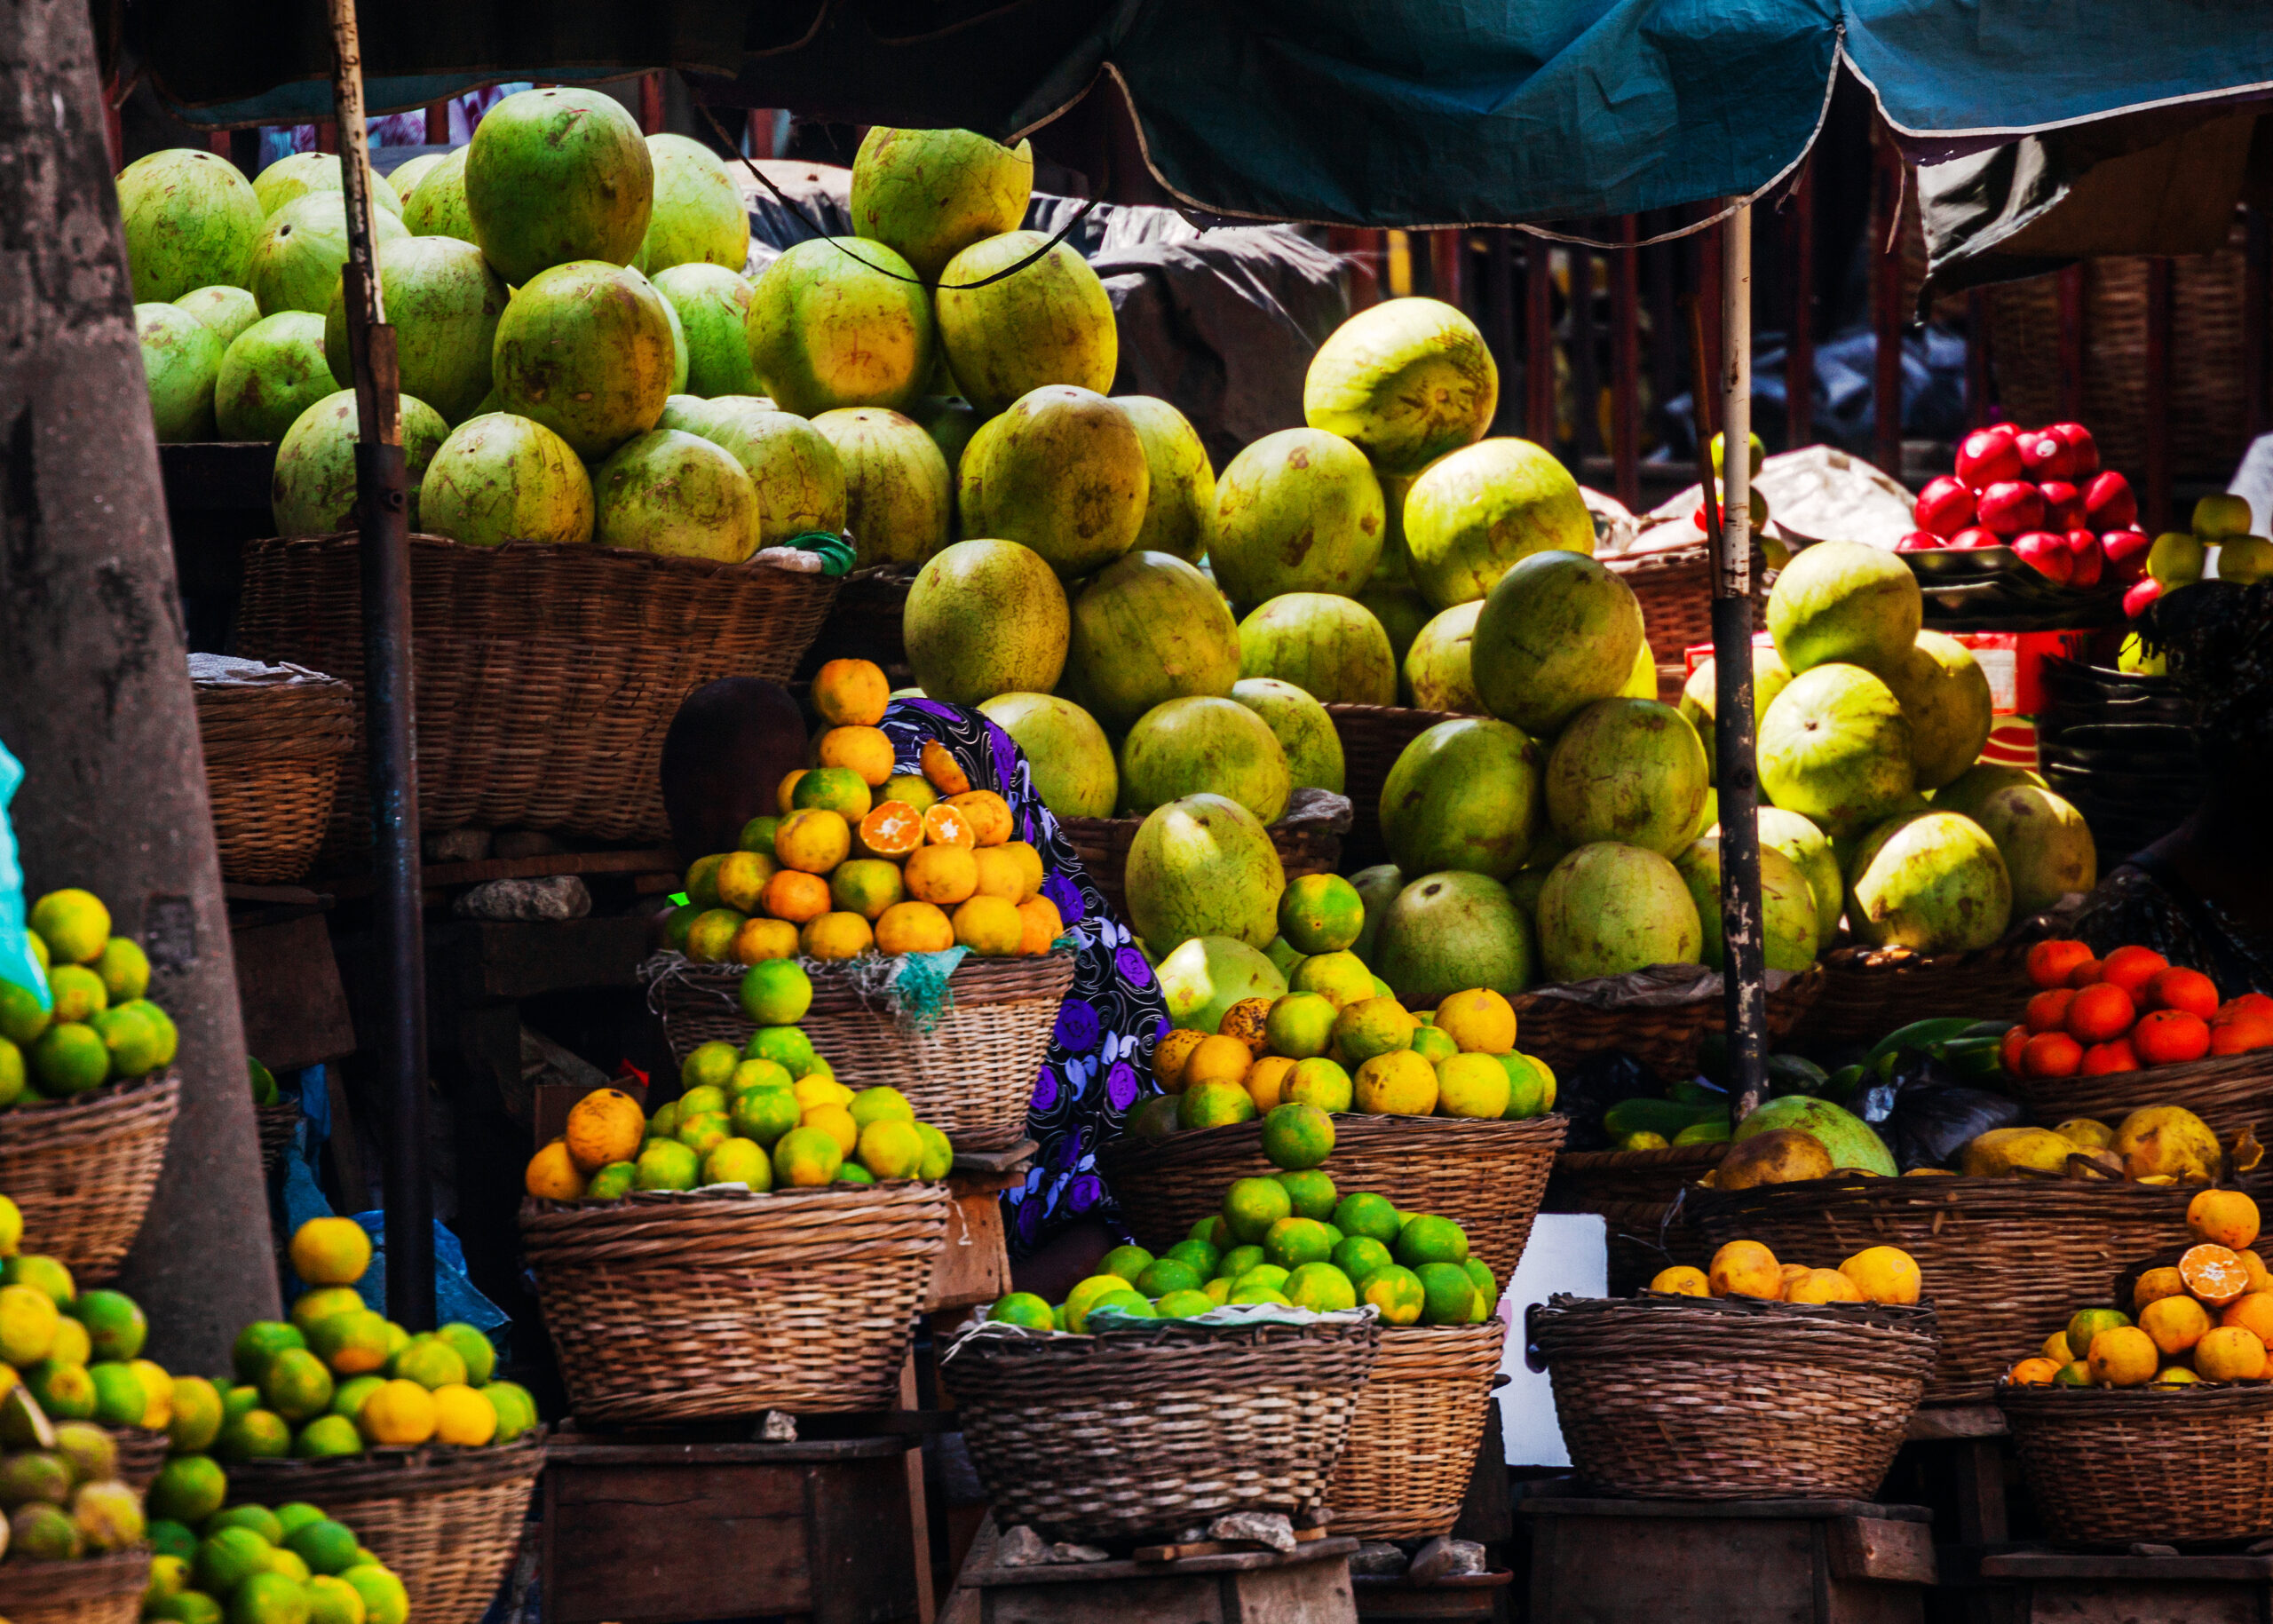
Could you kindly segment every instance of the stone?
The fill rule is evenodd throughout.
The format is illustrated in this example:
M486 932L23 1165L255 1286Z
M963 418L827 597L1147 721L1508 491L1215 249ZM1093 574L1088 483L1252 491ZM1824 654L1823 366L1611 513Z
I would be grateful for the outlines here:
M1253 1541L1285 1554L1293 1552L1296 1544L1289 1517L1284 1513L1234 1512L1217 1517L1208 1527L1211 1539L1227 1541Z
M591 896L581 878L574 875L556 875L532 879L501 879L477 885L455 899L452 911L456 917L502 922L558 921L584 917L591 912Z
M422 842L424 860L433 863L458 863L481 860L490 854L493 836L490 830L467 828L425 834Z
M1438 1536L1426 1543L1414 1557L1406 1573L1410 1582L1416 1585L1430 1585L1449 1577L1479 1574L1487 1572L1484 1547L1477 1542Z
M1384 1541L1365 1541L1349 1559L1350 1572L1354 1575L1392 1577L1403 1574L1407 1570L1408 1561L1404 1551L1397 1545Z

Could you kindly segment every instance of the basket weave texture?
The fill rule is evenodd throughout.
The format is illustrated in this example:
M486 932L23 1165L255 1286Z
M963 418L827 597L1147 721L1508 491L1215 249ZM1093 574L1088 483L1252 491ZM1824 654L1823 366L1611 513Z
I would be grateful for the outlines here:
M1689 1298L1579 1299L1559 1295L1529 1312L1530 1343L1550 1373L1557 1413L1574 1469L1588 1492L1612 1496L1700 1500L1873 1496L1900 1446L1936 1356L1935 1313L1929 1309L1845 1305L1805 1306L1746 1300Z
M150 1580L151 1556L145 1549L81 1560L56 1562L17 1562L0 1566L0 1613L12 1624L134 1624L140 1615L142 1598Z
M1482 1257L1503 1286L1520 1259L1568 1124L1560 1115L1516 1121L1337 1114L1330 1172L1340 1192L1378 1192L1403 1211L1447 1216L1463 1226L1473 1255ZM1124 1138L1105 1148L1100 1159L1125 1216L1139 1240L1160 1248L1182 1239L1199 1219L1220 1212L1225 1190L1238 1177L1271 1176L1276 1170L1263 1153L1259 1121L1179 1132L1156 1143Z
M954 1395L965 1438L1001 1524L1028 1523L1049 1538L1095 1540L1168 1533L1230 1511L1314 1512L1323 1505L1374 1358L1381 1327L1370 1320L1302 1325L1184 1326L1086 1336L973 1335L956 1343L940 1361L940 1381Z
M310 1501L345 1525L402 1580L409 1596L411 1618L422 1624L479 1624L505 1578L519 1549L531 1497L546 1461L543 1442L535 1435L509 1445L478 1448L432 1446L324 1460L260 1460L234 1465L229 1477L232 1501L269 1504Z
M1701 543L1602 557L1599 561L1634 590L1643 611L1646 638L1655 661L1661 665L1684 664L1688 647L1712 642L1711 613L1713 589L1709 549ZM1764 624L1764 605L1775 574L1755 542L1750 577L1755 623Z
M1352 804L1353 819L1344 852L1353 867L1388 860L1379 819L1379 803L1388 775L1407 744L1432 726L1460 718L1457 713L1405 708L1335 703L1326 706L1342 746L1344 759L1344 793Z
M1823 957L1823 989L1796 1029L1802 1040L1873 1042L1905 1024L1938 1016L1973 1014L1982 1019L2017 1018L2036 990L2024 970L2029 939L2017 935L1978 951L1924 957L1905 949L1838 948Z
M1058 819L1060 828L1069 841L1089 877L1103 895L1116 917L1127 921L1126 867L1130 845L1144 820L1136 818L1106 819L1072 817ZM1316 828L1275 823L1267 828L1287 882L1307 875L1334 873L1341 863L1342 843L1341 836Z
M164 1161L170 1131L179 1107L178 1075L170 1069L163 1074L102 1088L67 1102L0 1112L0 1186L22 1211L25 1232L36 1238L44 1253L59 1258L83 1284L104 1284L115 1278L140 1228Z
M1063 1001L1078 968L1073 954L1053 953L1046 956L987 960L967 957L949 982L952 1004L929 1034L895 1019L883 992L863 994L855 970L843 964L807 963L814 988L812 1003L800 1025L847 1088L894 1087L907 1096L917 1119L937 1128L961 1150L1000 1150L1025 1137L1029 1105ZM642 966L650 1007L661 1015L676 1060L713 1039L744 1045L756 1028L736 1000L743 966L695 965L676 954L665 954Z
M1454 1327L1384 1327L1374 1370L1363 1391L1328 1494L1336 1533L1380 1540L1422 1539L1449 1533L1457 1520L1481 1444L1506 1335L1507 1325L1495 1315L1477 1325Z
M825 661L841 658L866 659L882 667L896 685L908 685L911 676L904 635L904 609L919 566L913 565L881 565L856 570L843 577L833 606L799 667L800 676L811 676Z
M1997 1394L2038 1509L2055 1539L2092 1543L2220 1541L2273 1533L2273 1383L2259 1382L2159 1390L2003 1387Z
M139 1492L146 1491L162 1466L170 1450L170 1439L166 1432L138 1427L105 1427L104 1430L111 1437L117 1449L117 1477Z
M329 819L342 760L354 746L358 730L353 690L347 683L318 672L289 668L287 679L271 682L193 681L213 824L224 880L254 884L294 882L305 875L315 860Z
M1540 991L1518 994L1511 1001L1518 1019L1518 1046L1561 1072L1603 1050L1623 1050L1668 1078L1694 1075L1707 1035L1725 1030L1725 1011L1720 981L1713 977L1696 995L1676 1002L1618 1002L1605 1006ZM1786 978L1765 994L1770 1042L1778 1042L1803 1022L1826 986L1826 973L1820 965Z
M299 1103L295 1099L270 1105L255 1105L254 1113L265 1172L273 1172L283 1155L291 1146L301 1114Z
M1557 1157L1543 1205L1544 1211L1598 1214L1605 1218L1608 1258L1607 1288L1612 1296L1632 1295L1663 1269L1675 1264L1703 1264L1710 1252L1677 1206L1684 1188L1717 1166L1730 1147L1724 1143L1628 1152L1566 1152Z
M1999 1080L2006 1089L2022 1100L2037 1123L2048 1127L2079 1117L2100 1118L2113 1127L2133 1110L2157 1105L2182 1105L2201 1118L2229 1145L2243 1130L2258 1129L2273 1117L2273 1051L2259 1050L2191 1063L2130 1072L2055 1079L2004 1075Z
M725 565L611 549L514 543L497 549L468 548L441 537L415 535L410 543L420 819L426 830L527 826L617 841L669 836L658 774L662 738L680 702L700 685L732 675L785 681L827 615L837 582L765 564ZM337 673L360 688L363 669L359 541L348 535L248 543L236 643L246 655ZM364 753L359 734L334 805L326 849L354 850L370 840Z
M519 1214L524 1248L576 1418L591 1426L751 1416L771 1409L805 1414L889 1408L896 1401L900 1366L943 1240L952 1202L943 1184L891 1183L747 1193L637 1194L614 1203L566 1204L526 1200Z
M1865 1248L1891 1244L1913 1256L1941 1318L1941 1351L1924 1401L1931 1406L1984 1402L2015 1359L2032 1351L2082 1303L2111 1301L2117 1277L2135 1260L2184 1243L2186 1208L2195 1191L2118 1182L1975 1177L1859 1178L1849 1176L1723 1192L1690 1191L1683 1207L1714 1245L1741 1238L1761 1241L1781 1260L1832 1267Z

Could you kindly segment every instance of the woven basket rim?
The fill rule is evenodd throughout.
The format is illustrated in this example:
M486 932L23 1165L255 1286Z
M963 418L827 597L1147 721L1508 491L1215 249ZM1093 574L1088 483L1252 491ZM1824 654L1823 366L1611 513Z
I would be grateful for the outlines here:
M2000 1380L1992 1394L1996 1404L2008 1416L2031 1422L2135 1422L2143 1417L2182 1421L2198 1419L2204 1411L2228 1416L2273 1413L2273 1377L2245 1382L2189 1383L2174 1387L2117 1389L2018 1386Z
M588 543L572 548L520 538L495 546L473 547L440 535L413 531L408 538L413 551L473 558L546 561L602 558L615 562L628 571L696 578L738 575L754 578L769 574L821 582L830 579L820 573L791 570L776 564L749 559L729 563ZM247 551L354 551L360 545L360 533L345 530L314 536L265 537L245 542Z
M41 1140L51 1143L60 1131L77 1129L147 1106L170 1105L178 1111L180 1077L177 1067L170 1066L162 1071L102 1086L64 1100L46 1101L27 1106L21 1104L0 1113L0 1141L36 1134Z
M956 965L947 985L957 1007L1020 1002L1043 994L1039 983L1060 981L1059 996L1078 972L1078 953L1055 947L1049 954L992 959L968 955ZM738 987L749 965L700 963L668 948L651 955L636 968L652 1010L661 1015L674 989L684 989L701 1002L724 1002L739 1010ZM861 1009L889 1017L889 991L861 988L849 963L800 960L814 988L814 1004L806 1016Z
M562 1202L525 1196L519 1216L525 1233L535 1227L550 1233L616 1228L663 1229L670 1219L716 1218L738 1215L755 1220L759 1227L769 1215L833 1213L841 1217L858 1217L868 1208L918 1209L946 1198L945 1183L910 1178L865 1184L783 1188L760 1192L725 1187L679 1192L635 1191L614 1200Z
M1726 1141L1630 1151L1563 1152L1556 1156L1556 1172L1582 1174L1625 1170L1643 1170L1718 1165L1732 1146Z
M1558 1145L1568 1131L1570 1118L1559 1113L1515 1121L1332 1113L1337 1152L1365 1148L1411 1133L1439 1136L1445 1147L1456 1146L1461 1140L1486 1142L1493 1148L1532 1148L1543 1138ZM1146 1142L1125 1137L1101 1149L1098 1155L1122 1175L1215 1158L1222 1153L1260 1148L1262 1124L1259 1119L1217 1127L1178 1131L1161 1140Z
M0 1564L0 1608L8 1612L96 1600L140 1591L147 1588L153 1553L146 1545L99 1557L68 1561Z
M231 1504L265 1498L280 1485L304 1485L306 1498L321 1495L336 1500L395 1498L488 1486L541 1473L547 1457L547 1429L542 1426L507 1444L469 1446L433 1444L413 1446L375 1446L355 1455L309 1459L288 1458L242 1462L230 1472Z
M1330 717L1338 720L1363 721L1377 718L1384 719L1422 717L1435 718L1428 725L1432 726L1444 722L1461 720L1491 720L1495 718L1476 713L1448 712L1427 708L1329 701L1325 707Z
M2261 1049L2166 1066L2144 1067L2131 1071L2058 1078L2000 1077L2000 1081L2030 1104L2033 1096L2057 1097L2064 1085L2075 1085L2075 1091L2098 1097L2103 1090L2133 1088L2151 1091L2189 1088L2204 1083L2250 1079L2260 1073L2273 1081L2273 1049ZM2269 1101L2269 1114L2273 1114L2273 1101Z
M1993 1210L2009 1204L2027 1216L2079 1216L2096 1208L2129 1202L2142 1207L2188 1202L2203 1189L2218 1186L2194 1184L2150 1185L2136 1181L1952 1175L1929 1177L1881 1177L1849 1172L1818 1179L1729 1192L1687 1186L1681 1194L1690 1220L1700 1224L1769 1209L1808 1210L1872 1207L1908 1208L1921 1214L1973 1208Z
M1640 1340L1653 1359L1762 1363L1805 1363L1849 1368L1859 1374L1924 1379L1932 1372L1939 1348L1938 1319L1931 1304L1827 1303L1804 1304L1738 1297L1705 1298L1646 1292L1632 1298L1582 1297L1560 1293L1526 1310L1526 1350L1539 1367L1591 1356L1599 1339Z
M939 1357L942 1370L967 1358L998 1359L1007 1362L1047 1360L1057 1364L1140 1364L1151 1352L1216 1348L1237 1349L1302 1343L1331 1343L1374 1340L1386 1327L1377 1319L1299 1322L1260 1320L1246 1324L1199 1325L1173 1319L1124 1330L1078 1334L1027 1327L962 1336Z
M1722 979L1717 971L1702 981L1696 994L1678 999L1586 1001L1567 995L1578 988L1613 985L1624 977L1590 978L1576 981L1540 984L1517 993L1509 1001L1520 1017L1525 1011L1541 1005L1588 1013L1613 1014L1629 1010L1636 1015L1663 1018L1696 1011L1718 1012L1724 996ZM1819 986L1826 978L1826 964L1820 959L1801 972L1776 972L1786 978L1768 990L1769 995L1783 1001L1799 997L1810 985Z
M2016 949L2031 944L2027 928L2039 915L2016 923L2000 940L1984 947L1926 955L1901 947L1876 947L1855 942L1826 949L1818 960L1817 969L1835 970L1843 975L1906 975L1923 971L1949 972L2008 959Z

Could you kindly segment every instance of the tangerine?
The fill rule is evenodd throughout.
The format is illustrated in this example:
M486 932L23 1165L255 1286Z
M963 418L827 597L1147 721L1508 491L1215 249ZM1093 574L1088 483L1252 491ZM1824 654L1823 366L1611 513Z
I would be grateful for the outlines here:
M1350 1110L1354 1097L1354 1083L1347 1072L1337 1063L1323 1055L1301 1059L1281 1089L1282 1100L1311 1104L1330 1114Z
M834 659L824 663L813 678L811 692L815 709L824 719L836 725L874 725L883 718L889 701L890 684L883 668L864 659Z
M804 955L821 962L836 962L853 959L873 949L875 938L868 920L861 913L848 911L828 912L804 924L800 934L800 946Z
M1292 1058L1276 1056L1264 1056L1257 1058L1241 1081L1260 1112L1268 1113L1283 1103L1283 1089L1296 1064Z
M727 960L745 916L735 910L721 907L706 910L696 915L689 925L685 949L687 957L697 963L722 963Z
M1171 1094L1180 1092L1185 1085L1185 1066L1193 1053L1210 1034L1189 1028L1174 1028L1160 1038L1154 1048L1152 1064L1155 1078L1164 1091Z
M1766 1246L1756 1241L1740 1240L1728 1242L1716 1250L1706 1272L1712 1296L1738 1295L1770 1300L1780 1299L1783 1294L1781 1265Z
M2113 949L2102 962L2099 979L2119 986L2135 998L2157 973L2168 967L2168 961L2162 955L2144 947L2127 945Z
M1031 899L1039 894L1046 876L1046 867L1039 852L1028 841L1010 841L999 849L1018 865L1026 884L1020 900Z
M2173 1265L2145 1270L2134 1284L2133 1303L2134 1311L2142 1311L2148 1304L2159 1300L2185 1295L2188 1287L2180 1270Z
M955 756L937 740L926 740L920 754L920 766L923 779L941 796L949 796L967 793L971 787L967 774Z
M1248 997L1234 1002L1221 1018L1217 1030L1219 1034L1237 1039L1247 1046L1251 1054L1260 1057L1269 1048L1267 1030L1271 1002L1261 997Z
M2273 1046L2273 1018L2246 1010L2239 1010L2225 1016L2211 1024L2209 1053L2222 1057Z
M1796 1303L1860 1303L1865 1300L1862 1291L1849 1276L1837 1270L1818 1268L1806 1271L1802 1278L1787 1285L1782 1300Z
M360 1279L371 1262L373 1249L368 1233L351 1217L314 1217L301 1224L292 1236L289 1250L294 1271L310 1286L348 1286ZM570 1135L572 1151L574 1147L574 1113L572 1110Z
M2256 1202L2242 1191L2205 1189L2193 1197L2185 1214L2190 1232L2197 1241L2215 1243L2238 1253L2253 1245L2261 1232L2261 1216Z
M821 768L842 768L857 773L870 791L883 787L893 774L894 749L889 736L874 725L849 725L834 727L822 734L817 742L816 757Z
M854 859L841 864L828 879L832 901L838 909L855 914L872 923L905 896L904 878L898 864L877 859Z
M1689 1296L1704 1297L1712 1295L1707 1278L1704 1271L1691 1265L1675 1265L1661 1271L1651 1279L1646 1289L1652 1292Z
M843 814L827 807L806 807L792 812L777 829L774 853L784 867L816 875L827 875L850 856L851 827Z
M730 961L748 966L763 962L792 957L798 952L797 927L785 919L752 917L739 926L729 949Z
M2148 1066L2187 1063L2202 1058L2210 1050L2210 1028L2201 1017L2184 1010L2166 1009L2150 1011L2132 1030L2129 1040L2135 1053Z
M2094 955L2087 944L2075 939L2048 939L2036 944L2030 949L2026 960L2026 972L2034 985L2040 988L2055 988L2066 986L2070 976L2079 965L2092 959Z
M777 812L780 816L785 817L796 809L793 801L796 785L811 769L796 769L785 775L777 789Z
M975 832L968 818L951 802L941 802L923 813L923 832L928 844L957 846L969 850L975 849L978 844Z
M2267 1365L2266 1343L2250 1329L2238 1326L2222 1326L2206 1334L2194 1348L2194 1370L2202 1380L2213 1382L2255 1380L2263 1377Z
M2137 1323L2166 1356L2174 1356L2192 1348L2213 1326L2207 1311L2190 1296L2176 1295L2156 1299L2141 1311ZM2249 1299L2238 1299L2235 1306Z
M828 883L817 875L790 867L775 875L766 886L762 900L766 912L776 919L800 926L828 911L831 898Z
M1056 905L1046 897L1030 896L1016 906L1021 919L1023 932L1019 950L1023 956L1041 956L1047 955L1065 931L1064 923Z
M2055 1078L2074 1075L2080 1066L2083 1050L2074 1038L2064 1032L2045 1031L2031 1036L2023 1050L2022 1065L2024 1074L2032 1078Z
M2143 1385L2153 1379L2160 1367L2159 1351L2151 1337L2136 1327L2125 1326L2101 1331L2093 1337L2084 1359L2094 1382L2119 1388Z
M2208 1021L2221 1007L2214 981L2198 970L2174 966L2157 972L2147 983L2145 1001L2149 1008L2186 1010Z
M956 941L981 957L1005 957L1018 955L1025 938L1025 922L1016 906L998 897L974 895L955 908L952 919Z
M2055 989L2037 994L2031 998L2024 1009L2024 1022L2031 1034L2060 1030L2063 1026L2068 1007L2076 994L2072 989Z
M2102 970L2103 961L2093 957L2079 963L2071 972L2067 985L2071 989L2079 988L2103 979Z
M1513 1007L1502 994L1490 988L1475 988L1453 994L1437 1005L1434 1026L1453 1039L1462 1051L1499 1056L1515 1050L1517 1021Z
M724 905L747 915L757 912L764 886L781 867L770 853L738 851L724 855L711 876L716 895Z
M2222 1327L2239 1327L2248 1330L2263 1343L2273 1345L2273 1293L2249 1291L2224 1307L2218 1319Z
M903 800L886 799L865 814L855 829L854 844L866 856L896 860L907 857L923 844L922 812Z
M896 774L883 788L886 798L898 800L912 807L920 814L939 800L939 793L920 772L904 772Z
M2079 1070L2080 1075L2092 1076L2120 1073L2140 1069L2137 1057L2128 1038L2119 1037L2111 1041L2095 1043L2085 1050Z
M2018 1024L2008 1029L2000 1042L2000 1060L2006 1073L2020 1075L2025 1045L2032 1034L2026 1024Z
M539 1200L570 1201L580 1200L584 1193L585 1177L570 1153L565 1140L554 1140L540 1149L530 1160L525 1172L526 1193Z
M970 826L978 847L997 847L1010 841L1014 827L1011 811L1005 798L993 790L973 789L949 797L948 804L955 808Z
M1922 1293L1922 1277L1918 1264L1907 1252L1889 1245L1866 1248L1842 1262L1839 1269L1854 1281L1867 1300L1882 1304L1907 1305L1918 1303Z
M942 952L955 945L952 923L940 908L927 901L913 900L897 903L886 910L875 923L875 940L879 951L890 955Z
M2269 1274L2266 1264L2255 1249L2240 1249L2236 1254L2243 1264L2247 1277L2247 1290L2253 1292L2273 1289L2273 1274Z
M1237 1037L1219 1034L1205 1035L1185 1058L1181 1072L1182 1088L1187 1089L1207 1081L1241 1082L1255 1060L1252 1050Z
M1403 1048L1373 1056L1358 1066L1352 1094L1357 1111L1366 1114L1426 1116L1434 1113L1439 1093L1436 1072L1424 1058ZM1303 1066L1315 1066L1316 1061L1304 1061Z
M978 871L972 851L961 844L943 844L925 846L908 858L903 873L908 895L918 900L949 907L962 903L977 892Z
M2117 985L2102 982L2076 991L2068 1002L2063 1022L2065 1032L2085 1044L2111 1041L2129 1030L2137 1013L2131 994Z
M2206 1306L2221 1308L2245 1294L2248 1287L2248 1271L2232 1249L2213 1243L2201 1243L2189 1248L2182 1257L2177 1268L2188 1289Z
M976 867L978 893L999 898L1016 906L1026 896L1024 867L1001 846L982 846L973 852Z
M802 775L792 792L790 813L799 810L828 810L836 812L849 826L866 815L874 804L869 786L859 772L846 767L818 766Z
M2008 1374L2008 1381L2014 1385L2051 1385L2062 1367L2059 1363L2048 1359L2039 1357L2023 1360L2015 1366Z
M571 1108L566 1122L565 1141L578 1168L588 1175L610 1163L631 1160L645 1135L645 1117L638 1101L614 1088L602 1088L584 1096ZM362 1251L367 1264L370 1248L366 1236ZM303 1279L311 1278L302 1270Z

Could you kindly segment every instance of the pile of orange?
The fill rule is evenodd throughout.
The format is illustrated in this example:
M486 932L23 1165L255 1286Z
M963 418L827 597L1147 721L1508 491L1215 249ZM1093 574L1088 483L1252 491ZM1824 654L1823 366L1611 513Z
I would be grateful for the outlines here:
M788 773L778 787L777 813L753 818L742 829L737 852L701 857L686 872L687 901L667 920L665 941L698 963L755 963L798 956L822 961L964 948L986 958L1046 955L1065 928L1055 905L1040 894L1046 870L1033 845L1013 838L1014 819L1006 799L992 790L974 789L952 754L934 741L923 745L920 773L898 773L893 744L880 726L890 693L882 669L866 661L839 661L824 664L812 685L813 703L828 725L813 741L811 766Z
M2273 1047L2273 998L2252 992L2222 1002L2212 978L2197 970L2171 965L2163 956L2142 946L2121 946L2100 960L2084 942L2059 939L2035 944L2027 959L2028 974L2039 990L2002 1042L2005 1069L2015 1075L2047 1078L2123 1073Z
M1691 1265L1676 1265L1659 1271L1648 1284L1650 1292L1701 1297L1745 1297L1797 1303L1865 1303L1902 1305L1917 1304L1922 1294L1922 1273L1913 1257L1901 1249L1889 1246L1872 1247L1848 1257L1836 1270L1779 1262L1767 1246L1755 1240L1739 1240L1723 1244L1704 1271Z
M2253 1245L2260 1232L2260 1211L2252 1198L2239 1191L2207 1189L2194 1196L2186 1214L2191 1244L2175 1264L2148 1268L2135 1280L2129 1313L2113 1307L2086 1307L2047 1339L2038 1355L2016 1363L2006 1379L2015 1385L2166 1387L2263 1379L2273 1370L2273 1278Z

